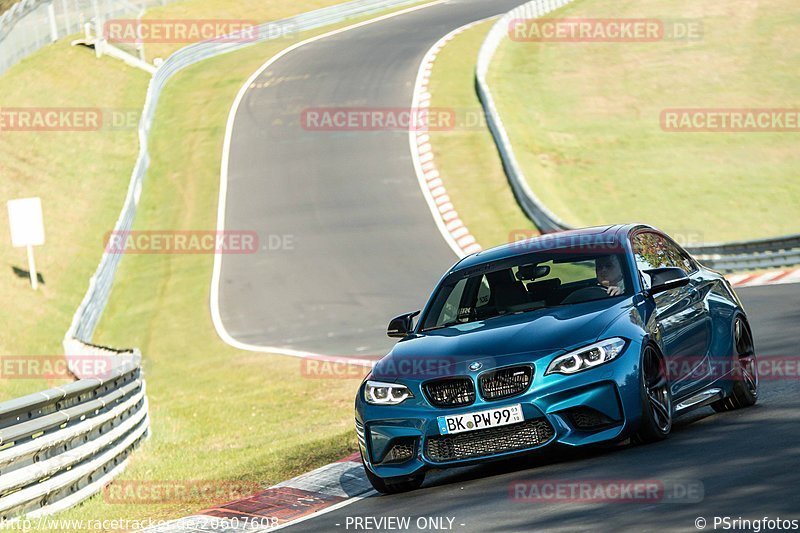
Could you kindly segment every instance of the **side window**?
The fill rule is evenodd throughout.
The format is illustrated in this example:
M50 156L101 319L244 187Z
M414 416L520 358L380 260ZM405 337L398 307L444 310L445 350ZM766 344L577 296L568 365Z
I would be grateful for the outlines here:
M467 278L463 278L457 282L455 286L444 303L438 319L438 323L441 324L453 322L458 318L459 310L461 302L467 282Z
M695 270L693 263L678 247L661 236L654 233L643 232L634 236L632 242L637 265L640 271L643 270L666 267L678 267L689 273Z
M697 271L698 267L695 261L689 255L686 251L680 249L680 253L682 268L689 274Z
M482 276L480 285L478 289L476 304L475 305L476 311L478 311L489 303L491 295L490 287L486 276Z

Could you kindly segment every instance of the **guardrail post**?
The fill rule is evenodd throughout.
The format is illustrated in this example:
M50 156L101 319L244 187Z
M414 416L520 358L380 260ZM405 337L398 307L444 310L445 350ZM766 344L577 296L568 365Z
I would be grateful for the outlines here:
M48 13L50 26L51 40L54 42L58 40L58 34L56 17L54 4L51 2L48 6Z

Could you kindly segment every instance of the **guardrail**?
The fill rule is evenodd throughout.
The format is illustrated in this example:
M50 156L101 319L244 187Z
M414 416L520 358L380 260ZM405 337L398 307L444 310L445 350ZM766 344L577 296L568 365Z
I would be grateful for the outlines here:
M573 0L536 0L519 6L500 17L490 30L479 52L476 70L476 83L478 94L484 108L488 126L497 145L507 177L515 197L525 213L543 233L556 232L571 228L562 221L541 202L530 187L518 162L511 144L509 136L487 83L487 77L491 62L498 48L508 34L509 25L513 19L528 19L540 17L571 2Z
M571 2L573 0L535 0L517 7L499 18L490 30L479 52L476 69L476 83L478 95L484 109L488 125L498 149L510 185L517 201L526 215L543 234L573 229L548 209L532 190L516 157L512 144L489 87L487 77L492 60L503 40L507 38L511 22L516 19L530 19L540 17ZM785 237L717 244L703 244L686 248L704 264L724 272L800 265L800 235L790 235Z
M82 32L84 24L92 20L104 20L126 16L136 18L138 10L155 5L165 5L169 0L73 0L21 0L0 16L0 74L26 57L43 47L61 38Z
M706 244L698 246L689 246L685 248L700 261L720 271L727 272L791 266L800 264L800 234L776 238L715 244Z
M114 229L116 234L130 231L132 226L149 162L148 141L154 115L160 95L168 80L181 70L206 59L245 48L257 43L278 38L283 33L309 30L390 8L418 2L420 0L355 0L346 3L317 10L261 25L256 34L261 37L257 40L249 37L238 42L230 36L221 39L192 44L180 49L168 57L159 67L150 82L138 129L140 148L123 207ZM117 266L122 256L118 253L106 253L102 256L99 266L90 281L88 290L74 316L66 337L90 342L98 321L108 300Z
M140 366L141 354L134 350L118 352L73 342L73 356L79 353L105 359L97 377L85 377L69 384L0 403L0 518L0 522L11 521L23 515L34 517L59 511L76 504L97 492L126 466L128 454L148 435L149 423L145 384Z
M107 303L121 254L105 252L63 340L67 361L86 356L108 357L114 363L106 376L86 377L70 384L2 403L0 409L0 522L24 516L33 517L66 509L97 492L125 467L128 454L149 434L149 419L139 350L118 351L89 344L101 314ZM160 65L151 79L139 125L139 152L122 208L114 229L118 232L129 231L132 226L149 162L148 139L159 97L168 80L179 71L200 61L281 36L287 32L309 30L393 7L415 3L420 0L356 0L262 25L258 29L259 41L248 37L237 42L230 36L181 48ZM38 0L24 0L9 16L0 18L0 52L4 43L3 24L34 7L52 4ZM68 1L79 2L86 0L61 0L64 6ZM37 40L34 49L42 45Z

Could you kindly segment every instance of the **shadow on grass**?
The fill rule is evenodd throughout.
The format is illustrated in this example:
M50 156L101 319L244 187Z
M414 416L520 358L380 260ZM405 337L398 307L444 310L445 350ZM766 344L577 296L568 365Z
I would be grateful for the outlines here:
M30 271L14 266L12 266L12 271L17 277L26 279L30 279ZM39 272L37 272L37 279L39 284L46 284L43 275Z

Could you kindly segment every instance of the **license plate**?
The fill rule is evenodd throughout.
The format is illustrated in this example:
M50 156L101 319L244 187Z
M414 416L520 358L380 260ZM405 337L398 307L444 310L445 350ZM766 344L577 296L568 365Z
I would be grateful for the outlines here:
M464 414L447 416L442 416L437 418L440 434L445 435L477 430L508 425L525 421L520 404L500 408Z

